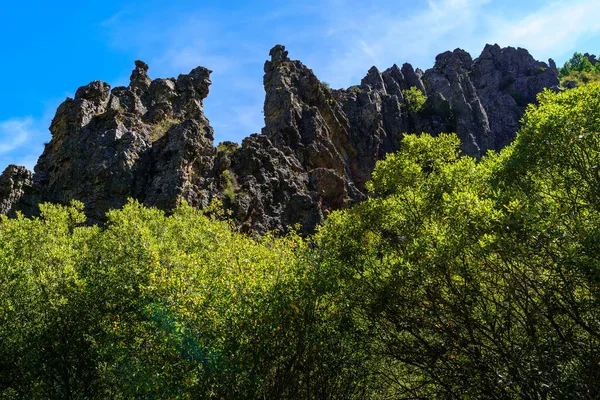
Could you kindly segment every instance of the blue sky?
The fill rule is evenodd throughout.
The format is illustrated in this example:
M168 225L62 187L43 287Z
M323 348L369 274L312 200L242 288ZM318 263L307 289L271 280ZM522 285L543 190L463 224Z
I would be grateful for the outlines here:
M264 94L262 86L263 64L271 47L278 43L286 45L292 59L299 59L333 87L346 87L358 83L372 65L382 69L407 62L423 69L431 67L437 53L461 47L476 57L487 43L526 48L538 59L545 61L552 56L560 66L576 51L600 53L600 0L470 0L388 1L368 2L355 0L251 1L179 1L147 0L143 2L98 0L52 2L33 0L4 2L0 9L0 35L3 55L0 70L3 91L0 100L0 171L11 162L33 168L50 136L48 128L57 106L80 86L97 79L107 81L111 86L126 85L135 59L140 59L150 64L150 77L172 77L201 65L213 70L211 92L205 103L205 112L215 130L216 142L227 140L239 141L263 126L262 106Z

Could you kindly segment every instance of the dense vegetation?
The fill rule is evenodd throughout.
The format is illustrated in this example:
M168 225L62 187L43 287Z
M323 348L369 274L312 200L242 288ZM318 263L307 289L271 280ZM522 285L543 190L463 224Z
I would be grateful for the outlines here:
M562 86L568 82L572 82L579 86L590 83L596 83L600 82L600 63L598 63L595 56L576 52L571 59L566 62L563 67L559 69L559 75Z
M516 142L498 154L490 153L479 161L460 156L455 135L406 135L401 150L378 164L369 185L375 196L352 209L333 213L315 236L303 239L293 233L281 238L270 236L257 240L233 232L229 225L183 204L170 217L134 202L111 214L103 228L85 225L80 203L67 207L43 205L40 219L0 219L0 398L228 398L265 398L376 399L397 398L504 399L599 398L600 390L600 86L590 85L558 94L547 91L539 96L539 106L529 106Z
M402 104L402 106L407 108L411 112L417 112L421 110L427 99L427 97L417 87L413 86L408 89L401 91L404 97L405 103Z

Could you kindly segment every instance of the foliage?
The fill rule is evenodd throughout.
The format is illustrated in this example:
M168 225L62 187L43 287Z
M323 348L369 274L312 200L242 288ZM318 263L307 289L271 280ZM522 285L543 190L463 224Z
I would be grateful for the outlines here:
M332 89L329 84L328 82L322 81L321 80L320 85L321 89L325 92L327 93L331 93Z
M81 205L66 207L43 205L40 219L1 219L0 228L0 397L33 398L252 398L312 397L314 392L324 398L343 398L360 389L360 357L338 333L343 320L340 307L330 301L324 301L322 284L314 282L318 272L304 240L293 234L279 239L268 236L258 241L233 233L225 223L209 219L185 204L168 217L158 210L145 208L133 202L119 211L111 211L106 229L79 225L83 220Z
M223 192L231 204L235 201L236 194L236 190L240 187L237 182L237 179L233 173L228 169L226 169L221 172L220 177L220 182L223 189Z
M169 119L169 118L161 121L152 126L151 139L154 142L161 138L175 125L181 123L181 120L177 119Z
M405 135L399 152L378 163L368 186L374 195L354 208L334 212L314 236L304 239L295 234L255 239L234 232L230 226L183 203L170 216L132 201L121 210L111 211L103 228L86 225L80 202L70 206L42 205L40 218L0 218L0 398L177 398L462 399L600 398L600 181L600 85L589 85L557 94L546 90L527 110L515 142L499 154L490 153L479 161L461 156L456 135Z
M358 85L352 85L354 86L350 86L347 90L355 94L359 94L361 91L361 87Z
M217 152L222 154L225 156L231 157L234 153L240 149L240 145L234 142L228 141L223 141L225 142L220 142L217 146Z
M582 72L572 71L567 75L560 78L561 85L566 88L569 82L573 82L577 88L588 84L595 83L600 83L600 73L594 71L588 72L584 71Z
M564 85L569 81L574 82L578 87L590 83L596 83L600 82L600 63L593 64L585 54L575 52L571 59L566 62L563 67L559 69L559 75L562 86Z
M597 398L600 394L600 336L597 331L600 324L600 226L600 180L597 163L600 158L600 86L590 86L556 95L548 91L539 96L539 107L529 106L516 142L500 154L490 154L478 163L457 153L457 139L452 136L406 136L400 152L377 164L370 186L378 196L351 210L332 214L317 238L325 263L345 276L344 296L351 305L356 323L370 327L362 348L382 358L376 373L387 380L386 395L396 398Z
M411 112L417 112L421 110L427 98L417 87L413 86L406 90L401 90L404 97L404 102L402 106L407 108Z
M565 76L572 72L590 72L595 70L595 67L586 56L581 53L576 52L571 59L566 62L563 68L561 68L560 73L561 76Z

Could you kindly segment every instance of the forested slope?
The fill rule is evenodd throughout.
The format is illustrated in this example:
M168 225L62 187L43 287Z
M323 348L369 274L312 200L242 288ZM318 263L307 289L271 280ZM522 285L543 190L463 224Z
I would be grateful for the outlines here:
M171 216L131 201L121 210L111 211L103 227L85 225L80 202L68 207L44 204L40 218L0 218L0 398L239 398L399 399L430 398L479 399L599 398L600 394L600 169L600 86L590 85L557 94L546 90L539 97L539 106L529 106L515 142L498 153L485 154L480 161L460 154L459 141L455 135L405 135L398 152L379 162L367 187L373 196L352 208L333 212L315 235L253 238L232 231L218 202L203 212L182 203Z

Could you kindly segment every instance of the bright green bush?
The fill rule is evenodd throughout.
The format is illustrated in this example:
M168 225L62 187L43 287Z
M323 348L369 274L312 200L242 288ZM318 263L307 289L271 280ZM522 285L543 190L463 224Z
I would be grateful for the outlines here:
M407 108L411 112L417 112L421 110L427 98L417 87L413 86L406 90L401 90L404 97L404 102L402 106Z
M84 219L79 203L72 207L44 205L40 219L1 219L0 227L0 394L22 398L269 398L310 397L313 392L328 398L342 398L360 390L362 356L341 339L342 309L327 295L327 288L315 280L319 275L304 240L293 234L278 239L268 236L259 241L234 233L226 223L213 220L184 204L169 218L159 210L145 208L132 201L122 210L109 212L106 228L80 226Z
M573 57L565 63L563 67L559 69L559 75L561 84L564 85L568 82L574 82L579 87L588 84L600 82L600 63L592 64L586 56L581 53L574 53Z
M547 91L539 95L539 105L528 107L515 143L498 154L490 153L479 161L459 154L456 135L406 135L399 152L378 163L368 186L374 196L350 209L333 212L314 237L302 238L293 233L279 238L270 235L258 240L234 232L229 225L183 204L170 216L132 201L122 209L110 212L105 227L86 226L80 202L68 207L41 205L41 218L0 218L0 398L16 399L79 398L375 399L402 398L505 399L600 398L600 173L600 86L590 85L558 94Z
M545 92L539 97L540 105L529 107L515 143L499 155L490 154L479 161L457 155L458 140L453 136L406 135L401 150L377 165L370 186L377 196L348 211L333 213L317 237L325 265L344 276L344 296L351 305L356 324L368 326L363 349L382 358L374 373L386 379L385 393L394 398L595 398L600 396L600 372L597 367L600 350L600 298L600 176L597 169L600 158L600 86L589 86L559 94Z

